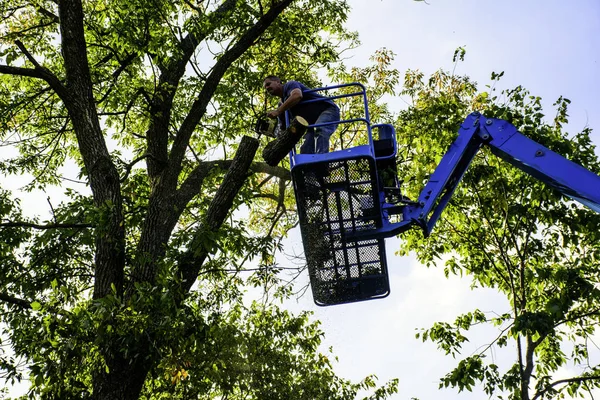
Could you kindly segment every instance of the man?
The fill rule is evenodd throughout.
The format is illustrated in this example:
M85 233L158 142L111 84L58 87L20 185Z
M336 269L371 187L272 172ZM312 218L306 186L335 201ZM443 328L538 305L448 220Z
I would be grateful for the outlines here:
M336 129L340 118L340 110L334 102L326 97L316 93L305 93L310 89L301 83L296 81L289 81L283 84L279 78L275 76L267 76L263 82L263 86L270 95L277 96L281 98L278 108L267 113L267 117L274 119L278 117L283 126L285 122L285 111L289 110L292 116L300 116L307 120L310 125L317 124L333 123L326 125L308 129L304 141L300 149L300 153L305 154L319 154L329 152L329 138ZM324 99L321 101L313 102L306 104L299 103L302 101L314 100L315 99Z

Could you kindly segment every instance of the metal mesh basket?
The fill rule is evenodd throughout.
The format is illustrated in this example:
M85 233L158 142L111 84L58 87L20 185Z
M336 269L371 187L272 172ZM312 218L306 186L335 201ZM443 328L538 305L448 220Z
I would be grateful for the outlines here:
M384 239L349 241L345 239L349 232L373 229L381 226L381 215L374 162L373 158L363 157L330 162L312 163L296 167L293 171L302 236L314 300L319 305L330 305L371 299L386 296L389 292L389 284L386 261Z

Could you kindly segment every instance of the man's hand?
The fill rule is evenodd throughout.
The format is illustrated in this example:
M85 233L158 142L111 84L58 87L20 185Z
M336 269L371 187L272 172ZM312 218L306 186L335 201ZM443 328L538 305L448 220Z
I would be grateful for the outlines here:
M279 112L276 108L276 110L269 111L267 114L267 117L273 119L277 118L279 116Z

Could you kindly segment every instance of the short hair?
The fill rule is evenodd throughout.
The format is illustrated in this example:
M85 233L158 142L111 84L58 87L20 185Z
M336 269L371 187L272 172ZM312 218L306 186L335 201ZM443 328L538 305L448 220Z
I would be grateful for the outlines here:
M263 81L268 80L277 81L275 82L281 83L281 79L278 77L274 75L269 75L264 78Z

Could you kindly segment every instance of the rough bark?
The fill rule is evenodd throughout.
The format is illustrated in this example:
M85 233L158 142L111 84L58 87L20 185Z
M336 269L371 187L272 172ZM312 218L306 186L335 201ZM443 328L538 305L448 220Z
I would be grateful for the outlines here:
M59 12L62 54L64 59L66 77L65 92L62 98L69 113L89 180L95 204L103 214L104 223L96 228L94 298L101 298L111 293L113 284L118 295L122 295L125 259L125 231L120 180L118 172L110 156L99 121L94 97L83 24L84 16L81 0L60 0L59 5ZM101 349L109 371L99 371L93 376L94 399L128 399L137 398L148 369L140 367L140 361L124 360L121 356L119 345L115 343L108 343Z
M177 207L175 200L176 194L161 188L160 192L155 193L150 199L147 212L142 225L142 232L138 243L136 255L136 267L132 273L131 280L125 296L129 296L131 293L129 289L133 288L133 282L145 282L154 283L156 276L156 266L159 261L163 259L169 239L183 210L183 207Z
M276 139L267 144L262 153L263 158L268 165L275 166L279 164L294 147L302 137L306 131L308 123L304 118L298 116L292 120L288 128L281 133Z
M111 159L100 125L94 100L83 25L84 18L81 0L61 0L59 4L59 11L62 51L65 64L66 80L66 93L63 99L67 108L73 125L81 155L85 165L96 206L106 213L105 225L96 230L96 244L94 298L101 298L110 293L112 283L116 288L118 293L122 292L124 264L124 229L121 192L119 174Z

